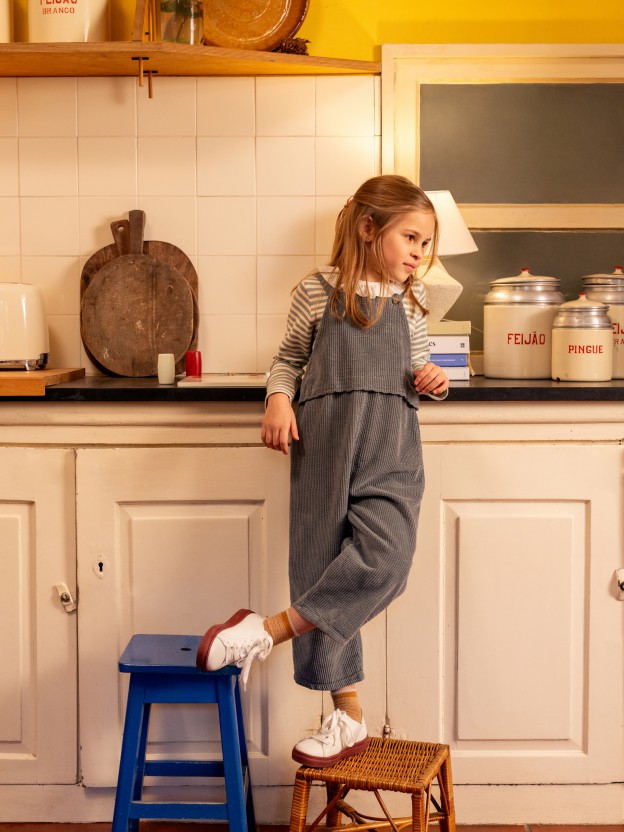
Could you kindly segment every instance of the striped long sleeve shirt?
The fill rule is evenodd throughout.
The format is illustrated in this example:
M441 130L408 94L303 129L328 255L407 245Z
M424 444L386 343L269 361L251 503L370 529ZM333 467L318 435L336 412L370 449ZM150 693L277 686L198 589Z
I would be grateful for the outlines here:
M320 281L315 275L303 279L294 291L287 322L286 333L272 364L267 385L267 398L275 392L285 393L292 401L298 389L299 383L310 356L316 334L329 299ZM410 333L412 370L416 371L422 368L430 358L425 316L406 292L403 302ZM413 284L414 294L421 304L425 306L425 287L419 280ZM335 276L332 269L318 269L330 284L335 284ZM402 293L403 287L391 284L389 294ZM430 396L436 399L446 398L446 392L440 396ZM374 290L376 284L370 284Z

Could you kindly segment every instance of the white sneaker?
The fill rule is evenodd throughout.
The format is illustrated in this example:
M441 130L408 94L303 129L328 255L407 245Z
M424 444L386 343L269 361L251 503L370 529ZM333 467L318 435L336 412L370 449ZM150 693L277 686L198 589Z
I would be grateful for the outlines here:
M273 639L263 627L265 618L247 609L240 609L228 621L210 628L203 637L197 650L196 663L201 670L215 671L229 665L235 665L242 668L241 679L245 687L253 659L264 661L269 654L273 645Z
M366 750L370 742L364 720L360 723L348 716L344 711L336 709L326 719L318 732L310 737L302 740L293 747L292 758L297 762L311 767L322 768L333 765L345 757L362 753Z

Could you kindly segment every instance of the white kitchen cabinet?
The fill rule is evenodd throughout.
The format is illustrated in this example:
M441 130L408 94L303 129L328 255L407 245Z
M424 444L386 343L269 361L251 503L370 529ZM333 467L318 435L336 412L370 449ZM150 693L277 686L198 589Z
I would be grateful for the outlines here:
M0 571L2 577L2 604L0 608L0 654L2 661L0 682L0 784L76 783L77 777L76 615L66 612L55 586L65 583L70 593L75 594L74 459L71 450L1 447L0 452Z
M426 445L427 484L416 561L407 592L388 611L388 675L391 680L403 672L404 685L389 685L389 720L397 735L449 742L452 749L454 779L457 784L606 784L621 781L624 775L623 604L616 599L614 572L624 564L622 519L624 451L619 444L537 443ZM489 803L496 798L496 790L483 789Z
M616 599L614 571L624 566L623 480L624 476L624 420L616 403L448 403L423 405L420 414L427 480L416 557L406 592L364 629L366 679L360 691L370 732L451 743L458 820L462 823L621 823L624 818L624 603ZM112 813L127 680L117 669L118 655L134 632L197 633L244 605L269 614L287 606L288 458L258 445L261 404L243 403L2 404L0 422L5 447L0 448L0 524L5 592L0 640L5 661L0 747L0 821L108 821ZM290 756L292 744L331 708L328 698L294 685L290 648L277 646L265 664L254 664L244 702L258 815L262 823L287 823L295 768ZM216 727L211 715L186 707L155 713L149 754L216 754ZM65 581L73 592L77 561L78 614L66 614L52 586ZM77 782L76 678L80 678L80 786Z
M79 450L77 454L77 486L78 570L81 599L79 633L81 765L85 786L110 786L116 783L127 678L117 673L117 657L133 633L203 633L209 625L226 619L241 606L268 613L288 607L287 559L288 467L285 458L262 447L217 448L130 448ZM293 684L290 645L284 645L270 655L270 683L266 664L254 663L244 701L254 783L290 782L294 768L290 755L293 739L318 723L322 694L302 691ZM163 707L155 711L148 752L174 755L178 750L208 757L218 752L218 725L213 707Z

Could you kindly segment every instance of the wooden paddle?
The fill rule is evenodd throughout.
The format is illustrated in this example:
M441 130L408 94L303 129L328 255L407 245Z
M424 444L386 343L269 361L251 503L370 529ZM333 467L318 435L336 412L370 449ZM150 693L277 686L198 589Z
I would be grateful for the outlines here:
M189 349L193 350L197 349L199 325L198 290L198 276L192 262L182 250L173 244L157 240L143 240L143 252L176 268L189 284L193 293L193 333ZM130 253L129 220L121 219L109 224L115 242L96 251L86 262L81 273L80 290L81 299L90 283L101 268L112 260L119 256ZM86 343L85 349L91 361L104 373L108 372L91 353ZM139 217L133 221L137 223L142 215L145 224L145 212L131 210L128 215ZM178 372L183 372L183 362L176 368Z
M174 353L178 373L183 370L185 353L190 347L194 335L195 303L194 294L188 282L175 267L143 253L145 214L141 211L131 211L128 229L130 252L115 257L104 264L91 278L82 295L81 310L81 334L86 349L98 365L106 371L120 376L137 377L153 376L157 374L157 357L159 353ZM113 232L116 240L115 251L125 250L125 226L121 220Z

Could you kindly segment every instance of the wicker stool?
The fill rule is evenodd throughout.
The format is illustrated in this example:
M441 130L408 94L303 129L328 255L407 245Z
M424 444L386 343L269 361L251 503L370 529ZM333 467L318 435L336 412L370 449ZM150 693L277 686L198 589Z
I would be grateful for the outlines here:
M209 820L228 821L231 832L255 832L255 819L238 682L239 668L227 667L215 672L200 671L194 663L200 637L177 635L134 635L119 660L119 671L131 674L112 827L112 832L137 832L140 819L179 820ZM146 751L151 707L153 703L215 703L218 707L221 739L222 761L163 759L146 761ZM165 777L196 777L221 778L225 780L225 802L142 801L143 781L146 775Z
M306 832L312 832L326 815L326 826L345 832L391 827L395 832L409 825L416 832L426 832L430 822L437 822L441 832L455 832L455 819L449 746L440 744L376 738L372 738L368 749L362 754L346 758L332 767L322 769L302 767L297 771L291 813L290 832L305 832L310 784L315 781L326 783L327 805ZM373 817L362 815L345 802L344 798L351 789L373 792L385 817ZM411 794L412 812L410 817L392 819L379 793L380 789ZM435 779L439 785L440 805L430 791ZM341 813L351 819L352 823L341 825Z

